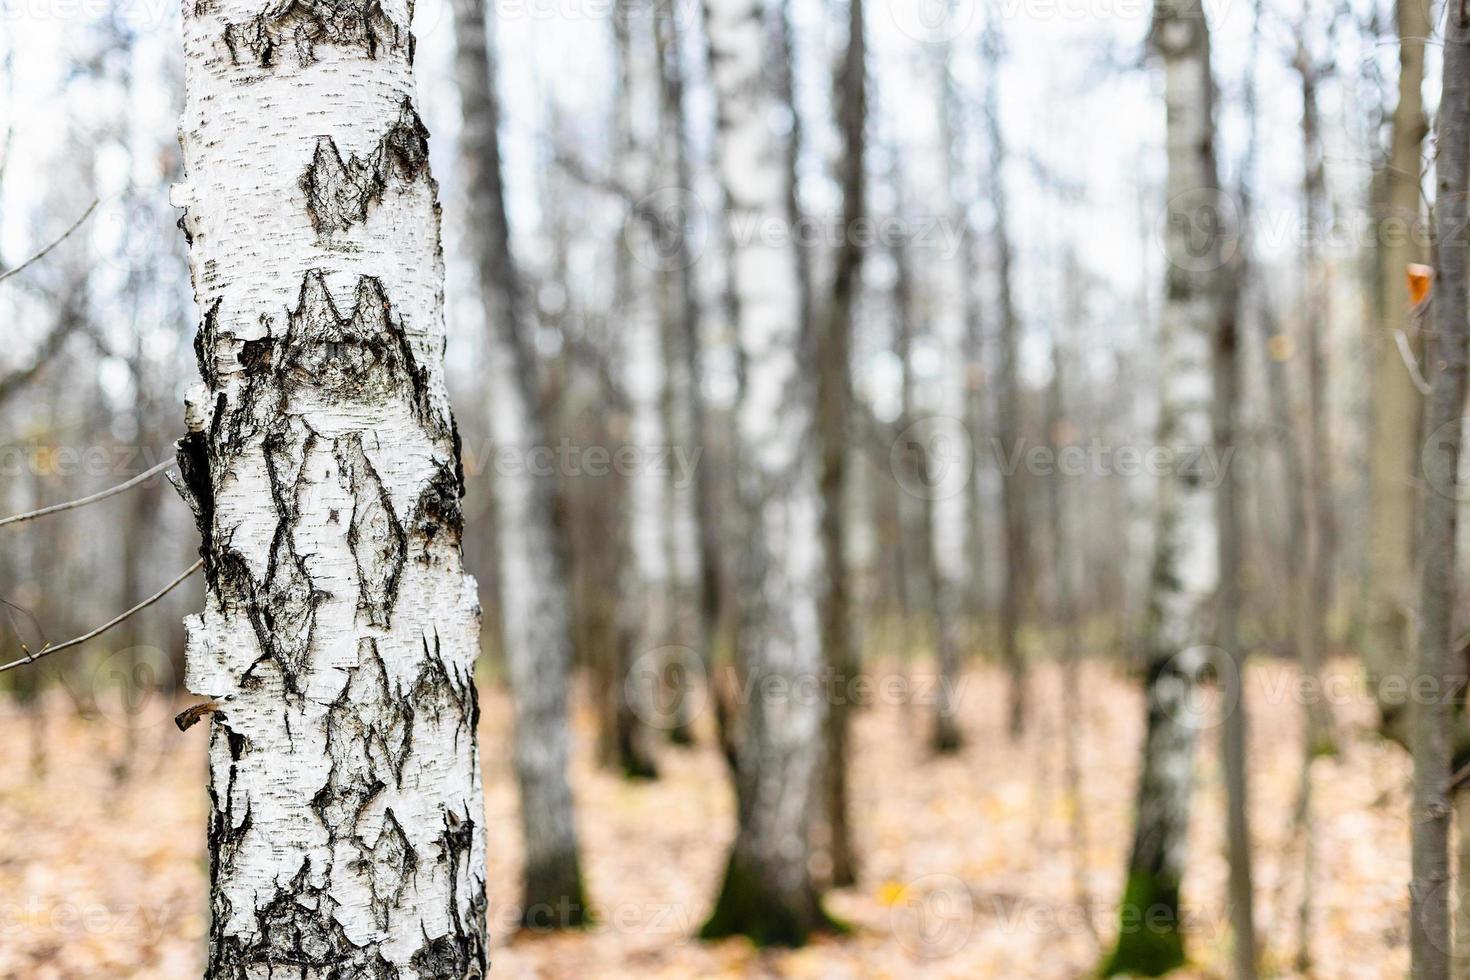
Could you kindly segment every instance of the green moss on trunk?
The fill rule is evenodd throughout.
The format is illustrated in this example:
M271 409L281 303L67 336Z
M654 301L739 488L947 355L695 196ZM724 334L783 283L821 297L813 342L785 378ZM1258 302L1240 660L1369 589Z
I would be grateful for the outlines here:
M813 932L843 932L843 926L824 912L814 891L804 900L793 902L762 882L760 877L732 856L725 875L723 885L712 914L699 933L700 940L716 940L738 935L746 936L757 946L799 947L805 945Z
M574 854L560 860L528 865L525 870L525 884L523 908L520 925L522 929L532 932L544 932L583 928L593 923L584 894L578 861Z
M1130 873L1120 912L1120 930L1116 948L1100 970L1101 976L1161 976L1185 964L1182 933L1180 929L1178 887L1150 872L1134 870Z

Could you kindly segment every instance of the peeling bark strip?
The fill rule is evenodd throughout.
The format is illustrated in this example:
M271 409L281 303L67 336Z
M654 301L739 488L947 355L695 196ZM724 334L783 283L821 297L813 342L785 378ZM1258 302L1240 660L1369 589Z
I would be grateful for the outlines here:
M473 678L480 629L476 585L462 570L459 444L444 386L443 278L435 184L427 171L427 135L414 109L407 2L211 0L184 6L186 104L181 130L188 179L173 194L186 213L192 276L202 318L196 346L202 382L187 395L188 435L179 442L176 485L196 514L207 578L205 609L187 620L188 687L210 704L210 781L211 925L207 980L289 976L303 980L463 980L486 971L483 807L474 731L478 716Z

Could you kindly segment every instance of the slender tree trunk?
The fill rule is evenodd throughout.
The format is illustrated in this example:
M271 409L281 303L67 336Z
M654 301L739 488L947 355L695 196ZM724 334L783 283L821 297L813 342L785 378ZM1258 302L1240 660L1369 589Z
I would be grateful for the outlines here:
M1374 421L1371 442L1371 501L1369 539L1369 587L1365 655L1370 683L1378 684L1386 677L1403 678L1410 655L1409 619L1414 606L1416 478L1422 401L1404 364L1394 336L1397 330L1412 338L1406 265L1424 258L1418 230L1421 224L1421 152L1427 130L1422 95L1425 67L1425 41L1431 32L1429 6L1419 0L1397 0L1395 7L1399 42L1398 100L1393 113L1390 156L1382 177L1386 184L1386 211L1377 218L1383 318L1375 333L1372 367ZM1378 699L1383 728L1407 746L1411 739L1411 714L1400 701Z
M641 467L629 476L626 492L630 566L624 572L623 618L628 645L624 647L618 710L619 750L625 774L632 778L652 778L658 775L653 753L653 729L664 672L661 652L670 638L664 515L665 484L648 467ZM618 363L630 402L632 444L653 447L662 442L660 333L657 317L648 305L654 294L653 275L657 267L658 229L636 214L631 213L618 249L616 276L617 307L625 325L618 345ZM618 71L616 119L620 181L640 199L653 174L646 120L658 102L654 59L641 43L651 39L631 31L639 14L630 0L619 0L614 13L614 37Z
M901 457L906 473L901 485L906 496L919 498L908 501L918 517L914 533L909 535L922 577L928 637L941 682L951 682L958 677L959 654L952 629L950 592L951 584L941 570L937 545L938 532L937 509L932 489L935 461L931 456L932 436L914 414L917 390L913 346L919 313L916 308L913 271L906 241L897 241L891 249L894 263L895 351L902 366ZM957 752L962 745L953 703L941 697L936 707L931 745L939 754Z
M1199 673L1210 664L1209 644L1215 642L1208 608L1220 581L1217 493L1187 467L1176 464L1160 488L1146 651L1147 722L1134 842L1130 856L1117 947L1104 966L1104 974L1162 975L1184 963L1184 937L1179 916L1180 888L1185 865L1193 775L1193 754L1199 722L1193 693ZM1211 447L1215 436L1213 405L1216 357L1223 335L1221 268L1228 257L1209 217L1219 186L1213 147L1214 94L1207 23L1199 0L1161 0L1156 4L1150 44L1164 63L1168 158L1164 252L1168 258L1163 331L1164 362L1159 444L1175 450Z
M187 177L176 189L202 321L197 343L202 381L186 397L188 433L179 443L179 489L196 513L207 582L205 610L187 621L188 687L214 705L209 717L210 980L285 974L302 980L482 977L486 964L483 805L475 732L479 610L475 582L462 570L459 449L444 379L443 271L435 185L428 172L427 134L414 109L408 10L400 5L347 7L308 1L285 7L224 0L183 7L185 106L180 132Z
M946 44L940 49L936 67L939 77L938 105L948 210L963 234L957 265L956 293L961 299L963 326L959 343L961 347L961 410L967 417L968 437L973 445L979 433L979 399L969 386L978 367L980 315L973 275L974 243L969 231L968 211L961 203L964 192L958 185L964 153L954 122L959 113L957 87L952 75L953 44ZM939 683L936 695L932 746L938 754L958 752L963 742L957 719L958 705L954 698L960 682L962 608L971 607L968 633L972 638L977 635L976 571L983 560L978 499L968 483L963 491L971 496L958 502L967 540L955 547L955 557L944 562L942 577L945 628L950 632L940 647ZM943 542L937 539L932 546L938 549Z
M522 923L536 928L577 926L584 922L585 910L568 770L570 750L567 691L571 662L571 627L564 544L555 521L557 473L537 466L536 449L549 446L538 390L536 357L524 318L520 283L512 254L504 198L493 46L493 24L487 22L483 0L455 0L455 69L463 122L461 145L467 195L466 251L474 260L490 338L488 349L492 429L500 453L514 447L524 465L498 469L495 493L499 545L503 642L516 711L514 759L519 790L525 855Z
M704 399L701 384L701 314L688 227L665 228L665 233L674 235L673 260L663 283L669 299L669 315L665 318L663 339L667 378L665 419L671 447L681 450L692 465L687 483L681 483L682 470L670 466L671 522L671 563L682 591L692 592L692 619L684 633L709 678L713 667L713 638L720 612L719 540L714 487L701 460L708 440ZM662 121L662 164L674 187L691 193L694 183L688 138L682 30L674 0L657 0L655 27L660 68L660 113ZM697 700L687 686L694 679L681 670L673 681L684 686L675 703L676 724L670 735L677 744L693 744L692 712Z
M1451 702L1441 693L1453 690L1463 669L1454 656L1454 615L1456 591L1457 480L1462 434L1461 418L1466 392L1467 343L1470 339L1467 303L1467 265L1470 261L1470 209L1465 198L1470 191L1470 15L1463 6L1451 5L1446 15L1442 96L1439 111L1434 215L1435 267L1432 306L1435 341L1429 355L1439 369L1427 405L1428 440L1423 449L1423 475L1428 489L1422 500L1418 678L1432 682L1440 695L1419 699L1414 718L1414 794L1412 814L1411 959L1414 980L1444 980L1449 976L1452 947L1449 911L1449 833L1452 811L1447 787L1451 764Z
M1330 296L1318 248L1318 235L1325 231L1326 187L1317 95L1318 73L1300 36L1296 64L1302 87L1303 196L1306 231L1302 255L1304 275L1303 319L1307 350L1308 475L1297 488L1302 500L1300 512L1304 517L1307 574L1292 584L1299 593L1300 666L1304 679L1317 683L1326 654L1328 605L1330 597L1331 525L1330 447L1326 413L1326 357L1323 334ZM1314 696L1306 701L1303 748L1296 809L1297 833L1302 843L1302 872L1298 911L1298 945L1295 967L1304 974L1309 972L1315 845L1313 821L1312 770L1316 756L1332 749L1331 720L1323 699Z
M739 595L739 655L746 681L755 695L746 707L736 757L737 833L715 908L700 934L707 939L742 933L760 944L800 944L827 923L811 873L808 829L820 756L825 705L821 699L797 696L790 688L816 676L822 663L818 590L824 573L820 541L820 501L812 449L815 401L801 362L801 298L791 237L770 241L749 235L735 237L731 259L732 290L746 374L737 419L741 490L747 523ZM788 180L781 141L768 126L780 97L770 84L760 0L709 0L705 7L713 87L718 111L717 154L719 174L732 222L784 221L787 211Z
M1095 934L1086 879L1087 840L1086 812L1080 739L1084 713L1079 675L1082 668L1079 605L1079 582L1083 572L1084 556L1078 547L1072 510L1077 505L1073 495L1066 492L1070 477L1054 472L1047 482L1047 500L1050 522L1054 580L1054 621L1063 634L1061 702L1063 745L1063 778L1068 797L1069 833L1074 865L1074 898L1084 913L1088 931ZM1058 328L1054 328L1052 353L1053 369L1047 402L1047 429L1054 441L1070 422L1066 402L1066 355ZM1067 274L1073 292L1067 318L1072 324L1081 318L1076 257L1069 254Z
M1253 853L1249 823L1248 710L1245 695L1248 655L1239 635L1245 524L1241 482L1235 467L1227 463L1217 500L1220 587L1217 603L1217 643L1229 660L1237 691L1222 721L1220 747L1226 794L1226 854L1229 865L1229 912L1234 941L1232 953L1235 980L1256 980L1258 952L1255 930ZM1238 404L1245 370L1241 356L1241 314L1248 293L1251 251L1251 229L1260 125L1257 100L1258 64L1253 53L1243 99L1249 127L1248 145L1239 180L1238 200L1243 234L1240 254L1230 266L1225 308L1222 313L1215 357L1214 442L1222 458L1235 459L1242 413ZM1256 0L1253 6L1252 37L1253 52L1259 45L1265 0Z
M1022 431L1024 408L1019 375L1021 327L1012 292L1013 264L1004 173L1007 152L999 112L999 84L1003 42L994 23L988 21L981 47L985 89L984 112L990 147L990 174L1001 323L1001 364L997 380L998 412L997 424L999 444L1007 455L1015 453ZM1005 474L1002 484L1002 505L1006 547L1007 572L1003 597L1001 634L1003 659L1010 674L1008 729L1013 739L1019 737L1025 729L1028 702L1025 657L1020 638L1030 586L1026 501L1020 482L1020 472Z
M838 123L844 146L840 175L843 195L842 226L844 233L838 250L829 303L818 340L817 421L822 453L820 479L822 502L821 536L829 579L821 608L822 640L827 666L843 691L848 690L859 668L849 625L852 618L850 579L847 564L847 453L851 440L851 340L854 304L860 291L864 248L855 233L865 217L866 54L863 0L848 0L848 43L836 77ZM851 886L857 878L849 824L847 787L849 707L845 698L838 696L829 706L825 724L824 801L832 884L839 887Z

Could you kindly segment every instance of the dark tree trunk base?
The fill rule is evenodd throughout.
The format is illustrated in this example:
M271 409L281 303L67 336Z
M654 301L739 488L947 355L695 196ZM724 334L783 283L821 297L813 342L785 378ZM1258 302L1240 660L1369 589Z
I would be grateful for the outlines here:
M574 852L556 861L526 866L521 920L519 924L523 931L540 933L582 928L591 925L592 921L584 894L577 856Z
M958 727L953 719L940 714L936 719L936 724L931 744L933 751L939 755L950 755L958 753L963 747L964 741Z
M716 940L736 936L746 936L757 946L799 947L805 945L812 933L837 933L846 931L846 927L823 911L819 898L814 891L793 906L792 902L764 885L756 875L744 867L732 855L714 911L697 936L703 940Z
M1101 976L1161 976L1184 965L1186 961L1178 912L1178 889L1146 872L1131 871L1122 905L1121 926L1116 948L1100 970Z

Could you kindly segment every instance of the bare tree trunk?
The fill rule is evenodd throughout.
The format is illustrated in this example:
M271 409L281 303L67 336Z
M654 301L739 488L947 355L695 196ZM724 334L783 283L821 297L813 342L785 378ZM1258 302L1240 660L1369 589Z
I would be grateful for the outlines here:
M1451 6L1446 15L1442 96L1439 111L1434 217L1435 271L1432 305L1435 340L1430 358L1439 368L1427 406L1428 440L1423 449L1423 473L1428 490L1422 497L1418 678L1433 682L1437 696L1421 698L1415 708L1413 752L1414 768L1410 950L1414 980L1447 980L1453 950L1449 914L1449 832L1452 809L1448 786L1451 763L1451 700L1442 693L1453 690L1463 669L1453 654L1456 584L1457 481L1462 435L1461 417L1466 393L1467 344L1470 340L1467 303L1467 264L1470 260L1470 209L1465 198L1470 189L1470 16L1463 7Z
M626 492L630 566L624 571L622 620L629 645L624 649L618 710L619 750L625 773L632 778L656 778L651 722L656 720L657 699L664 675L661 652L670 639L665 512L666 484L648 467L640 467L629 476ZM619 368L630 402L632 444L653 447L663 441L660 371L662 363L659 323L648 302L654 295L653 283L658 229L639 214L630 214L617 256L617 308L625 327L617 343ZM614 37L619 78L616 102L619 178L629 191L641 197L653 175L647 121L658 100L655 60L642 44L652 38L632 33L633 22L640 14L629 0L619 0L614 13Z
M1394 336L1397 330L1412 338L1406 266L1423 258L1417 235L1410 233L1421 224L1421 151L1427 131L1422 94L1425 66L1425 40L1430 34L1429 7L1420 0L1397 0L1395 5L1399 42L1398 100L1393 113L1390 158L1381 178L1386 182L1387 211L1377 217L1383 319L1375 336L1372 368L1374 419L1371 443L1370 571L1365 656L1370 682L1377 683L1386 677L1403 677L1410 654L1409 618L1414 607L1416 476L1422 401L1404 364ZM1404 705L1378 700L1383 728L1408 745L1413 724Z
M1120 917L1122 925L1115 950L1104 966L1104 974L1162 975L1184 963L1184 937L1179 916L1181 882L1186 863L1194 746L1200 721L1193 695L1198 676L1209 664L1214 636L1208 608L1220 583L1217 493L1177 461L1161 485L1148 623L1146 692L1147 722L1137 808L1137 822ZM1164 63L1168 158L1164 247L1168 260L1162 344L1164 352L1159 444L1176 451L1211 447L1215 434L1214 397L1216 358L1228 317L1222 303L1223 241L1209 221L1219 190L1213 139L1214 85L1211 72L1208 26L1199 0L1162 0L1156 3L1150 45Z
M555 520L557 473L537 466L537 449L549 446L537 382L536 356L524 317L520 283L511 250L505 203L498 129L500 116L492 58L493 23L487 23L483 0L455 0L455 68L463 121L461 142L467 192L466 251L474 260L490 338L488 349L492 431L501 454L514 447L523 465L499 468L495 489L504 649L516 709L514 758L520 797L525 857L522 924L539 928L578 926L585 921L585 909L568 770L570 750L567 691L571 660L570 602L565 571L565 547Z
M664 229L675 237L671 266L664 277L670 315L665 316L663 342L667 377L665 417L670 446L681 450L692 464L686 485L680 482L680 468L670 466L671 521L671 563L682 592L692 592L692 620L683 632L688 644L694 648L708 678L713 672L713 636L721 613L718 528L713 484L702 461L708 437L700 368L701 342L701 314L687 226ZM662 165L676 188L691 193L694 182L688 139L682 28L674 0L658 0L655 25L660 67L660 113L662 121ZM678 693L671 737L677 744L693 744L692 711L697 701L686 685L694 679L681 670L673 681L686 687ZM673 221L689 217L682 213L669 216Z
M1066 492L1068 476L1054 472L1047 482L1047 499L1050 521L1054 584L1054 621L1064 634L1061 662L1061 723L1063 731L1063 778L1068 796L1069 830L1074 870L1074 897L1084 914L1086 926L1096 940L1086 879L1087 828L1080 739L1084 716L1079 674L1082 668L1079 605L1079 586L1085 558L1077 546L1072 510L1076 505L1073 495ZM1052 353L1053 369L1047 402L1047 430L1054 440L1070 421L1066 403L1067 357L1059 327L1054 327ZM1080 291L1077 281L1079 273L1074 256L1069 254L1066 274L1072 287L1066 319L1073 324L1080 319Z
M821 607L822 639L827 666L845 691L860 668L849 626L852 616L850 579L847 564L847 453L851 440L851 340L854 305L860 291L864 249L855 232L865 217L866 54L863 0L848 0L848 43L836 77L838 124L843 136L844 149L840 172L843 196L842 225L844 233L838 249L831 293L817 344L817 421L822 453L819 479L822 498L821 534L827 569L827 587ZM845 697L830 702L825 725L823 788L832 884L843 888L856 882L856 867L848 819L847 750L850 711Z
M1304 27L1298 38L1296 66L1301 83L1303 102L1302 126L1304 177L1302 186L1306 229L1302 255L1304 274L1303 319L1306 338L1308 375L1307 398L1308 436L1307 475L1297 488L1302 501L1299 512L1304 518L1307 574L1291 584L1301 597L1298 604L1300 638L1297 645L1302 675L1309 681L1318 681L1326 654L1328 605L1330 600L1331 524L1330 444L1327 423L1324 321L1328 320L1330 295L1318 249L1318 235L1325 231L1326 185L1317 95L1318 70L1305 46ZM1304 704L1306 721L1295 818L1302 845L1302 872L1298 911L1298 946L1294 964L1301 973L1309 973L1315 843L1313 822L1312 767L1317 756L1332 749L1331 721L1322 698L1312 697Z
M1021 328L1012 293L1012 255L1004 174L1006 146L1000 120L998 87L1003 42L994 23L988 19L982 45L985 90L984 113L990 147L990 173L1001 322L1001 363L998 379L997 439L1005 454L1015 454L1022 430L1023 403L1019 374ZM1002 506L1006 545L1007 572L1003 599L1001 632L1003 658L1010 675L1008 729L1013 739L1019 737L1025 729L1028 702L1025 657L1020 640L1026 600L1030 590L1026 505L1020 482L1020 472L1005 474L1002 483Z
M186 397L188 433L179 443L180 490L196 514L207 583L205 610L187 620L188 688L209 701L210 980L287 973L302 980L482 977L486 964L483 805L475 730L478 713L473 675L480 628L475 581L462 570L459 445L444 382L443 270L435 185L428 171L427 134L415 111L408 10L400 5L347 7L311 1L265 8L246 0L184 5L185 105L180 131L187 177L176 189L202 321L197 343L202 381Z
M747 234L734 236L730 279L745 370L737 423L742 496L747 521L740 587L739 655L744 678L753 694L742 721L736 768L738 827L721 891L701 935L707 939L742 933L760 944L800 944L827 922L811 872L808 832L820 759L825 706L821 698L802 697L791 688L816 676L822 661L818 591L824 572L820 544L820 501L813 455L815 400L801 363L801 296L791 235L774 242ZM768 126L780 98L769 80L760 0L711 0L705 6L712 80L719 120L717 143L718 170L732 223L786 220L789 188L781 141Z
M1217 644L1228 658L1237 692L1222 721L1220 750L1226 793L1226 854L1229 865L1229 912L1234 941L1232 953L1235 980L1257 980L1258 951L1255 931L1253 854L1249 820L1248 711L1245 695L1247 653L1239 634L1245 525L1241 481L1235 467L1227 462L1217 500L1220 587L1217 602ZM1241 252L1231 265L1215 355L1214 443L1222 459L1235 459L1241 425L1240 395L1245 368L1241 356L1241 316L1248 293L1251 251L1250 239L1260 127L1257 99L1258 64L1254 52L1247 75L1244 100L1249 130L1248 144L1240 175L1238 194L1242 233ZM1256 0L1253 6L1252 37L1253 53L1259 46L1265 0ZM1295 450L1294 439L1286 448Z

